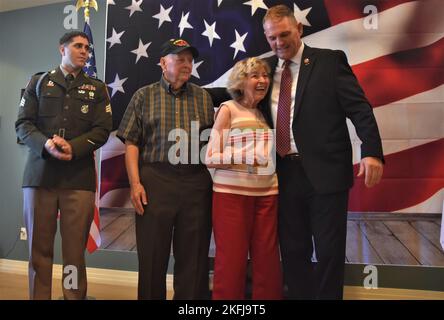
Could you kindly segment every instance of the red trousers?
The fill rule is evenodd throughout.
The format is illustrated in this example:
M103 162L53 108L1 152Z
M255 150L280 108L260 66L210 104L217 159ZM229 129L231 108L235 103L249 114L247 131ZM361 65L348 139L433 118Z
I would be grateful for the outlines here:
M248 196L224 193L213 192L213 228L216 246L213 286L213 299L236 300L245 299L246 272L249 253L252 265L252 299L261 300L282 299L282 276L277 234L277 195L269 196Z

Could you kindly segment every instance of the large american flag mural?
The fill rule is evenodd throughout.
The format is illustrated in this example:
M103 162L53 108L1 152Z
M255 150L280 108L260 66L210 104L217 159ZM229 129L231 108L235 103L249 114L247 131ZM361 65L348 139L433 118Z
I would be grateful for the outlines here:
M183 37L199 49L200 55L194 62L192 81L205 87L223 86L234 63L248 56L270 56L271 52L264 36L261 22L267 8L282 3L292 8L296 17L304 26L303 42L311 46L343 50L372 105L381 133L386 161L383 180L376 188L366 189L362 179L357 179L351 193L349 210L363 212L403 212L442 213L444 190L444 0L409 0L318 0L312 1L232 0L114 0L107 3L106 67L105 78L111 96L114 126L117 127L134 92L141 86L158 81L161 75L159 49L163 42L174 37ZM101 151L101 184L100 189L101 207L130 207L129 189L124 162L124 145L113 136ZM352 125L349 125L354 151L355 174L360 157L359 140Z

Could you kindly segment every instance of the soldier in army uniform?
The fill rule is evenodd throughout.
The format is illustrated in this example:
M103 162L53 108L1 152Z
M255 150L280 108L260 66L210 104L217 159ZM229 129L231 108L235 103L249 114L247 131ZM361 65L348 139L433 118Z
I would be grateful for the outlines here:
M94 151L102 146L107 140L112 127L111 107L105 84L98 80L88 77L82 70L88 58L89 50L89 42L86 33L74 31L61 36L59 49L62 59L59 67L43 75L36 75L31 78L20 103L18 118L15 125L18 138L29 147L29 154L24 173L23 183L24 201L24 218L29 240L29 287L31 299L51 299L52 268L54 239L57 228L57 217L60 210L60 225L62 240L63 265L75 276L69 281L62 280L64 299L85 299L87 286L84 252L94 214L94 204L96 185Z

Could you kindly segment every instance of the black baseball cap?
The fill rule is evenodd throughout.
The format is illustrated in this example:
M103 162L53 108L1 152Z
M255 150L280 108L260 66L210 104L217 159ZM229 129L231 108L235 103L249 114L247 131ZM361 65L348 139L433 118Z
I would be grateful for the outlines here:
M199 53L197 49L189 44L186 40L178 38L174 39L171 39L167 41L162 45L161 50L161 57L163 57L169 54L176 54L185 50L190 50L192 54L193 58L197 58L199 55Z

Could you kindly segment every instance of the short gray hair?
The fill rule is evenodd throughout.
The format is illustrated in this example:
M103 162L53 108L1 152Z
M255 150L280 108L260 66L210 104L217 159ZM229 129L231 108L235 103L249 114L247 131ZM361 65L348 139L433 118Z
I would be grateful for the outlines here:
M255 57L250 57L239 61L235 64L231 73L228 80L227 86L227 90L230 95L234 100L240 100L243 96L243 87L244 81L248 76L249 74L262 68L270 75L270 68L268 64L263 60L259 58Z

